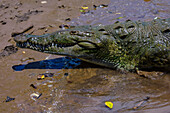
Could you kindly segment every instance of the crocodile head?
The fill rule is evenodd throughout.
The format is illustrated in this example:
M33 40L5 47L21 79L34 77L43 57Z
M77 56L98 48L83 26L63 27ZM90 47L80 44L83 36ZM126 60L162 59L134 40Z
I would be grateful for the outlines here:
M112 62L107 61L107 57L105 56L109 56L108 51L110 49L103 49L107 47L106 46L105 43L102 43L104 39L101 39L101 38L100 34L94 34L94 33L89 31L69 30L61 30L63 31L58 31L54 33L50 34L42 35L39 36L37 35L21 34L14 37L14 39L16 43L17 46L23 48L29 48L34 50L52 54L68 56L72 57L76 57L85 61L96 64L101 65L108 67L112 67L113 69L113 65Z

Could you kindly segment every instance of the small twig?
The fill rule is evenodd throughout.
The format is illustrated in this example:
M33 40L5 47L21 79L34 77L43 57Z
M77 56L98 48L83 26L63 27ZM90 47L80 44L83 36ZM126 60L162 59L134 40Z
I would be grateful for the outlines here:
M140 102L134 107L132 108L135 110L142 106L142 105L150 99L150 97L147 97Z
M10 35L13 37L17 36L18 35L22 34L28 31L34 27L32 24L31 26L25 29L21 32L14 32Z

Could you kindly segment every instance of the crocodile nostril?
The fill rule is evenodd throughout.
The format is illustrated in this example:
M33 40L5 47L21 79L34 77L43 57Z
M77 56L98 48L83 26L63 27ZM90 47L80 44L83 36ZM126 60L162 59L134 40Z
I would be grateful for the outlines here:
M122 26L119 26L115 27L115 29L119 29L124 28Z
M120 39L124 39L128 36L125 34L124 35L120 35Z
M76 31L70 31L70 34L72 35L76 35L80 32Z
M105 29L100 29L97 31L105 31Z

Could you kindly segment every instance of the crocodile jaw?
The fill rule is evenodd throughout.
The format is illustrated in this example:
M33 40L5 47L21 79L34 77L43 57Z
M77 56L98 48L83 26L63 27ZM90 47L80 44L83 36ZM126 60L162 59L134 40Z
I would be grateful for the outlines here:
M99 43L97 44L93 42L85 40L78 41L74 40L73 39L72 43L57 43L59 44L52 42L54 43L44 44L39 44L38 41L36 41L38 37L36 35L35 37L30 35L19 35L15 37L14 38L17 46L23 48L29 48L34 50L51 54L62 55L72 57L76 57L84 61L98 65L107 67L116 69L115 68L113 64L114 60L112 63L111 61L104 57L104 55L100 57L96 57L96 53L102 53L104 49L101 50L102 47L101 47ZM41 36L40 38L42 38Z
M23 48L29 48L34 50L51 54L56 54L61 55L72 56L77 57L86 56L88 52L97 50L99 47L98 45L93 42L92 42L85 40L78 41L73 39L74 40L69 40L68 44L66 41L67 40L61 41L60 39L60 42L54 41L53 40L49 43L46 43L48 41L44 41L45 43L39 43L38 39L44 38L43 40L45 40L45 38L43 37L39 37L32 35L31 35L22 34L15 37L14 36L14 41L15 41L17 46Z

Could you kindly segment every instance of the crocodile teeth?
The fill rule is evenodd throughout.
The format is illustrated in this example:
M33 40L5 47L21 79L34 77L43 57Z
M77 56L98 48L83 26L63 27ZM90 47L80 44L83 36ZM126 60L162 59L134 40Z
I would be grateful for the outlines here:
M29 47L30 45L28 41L26 44L26 47Z
M56 44L52 43L51 42L51 46L54 46Z

